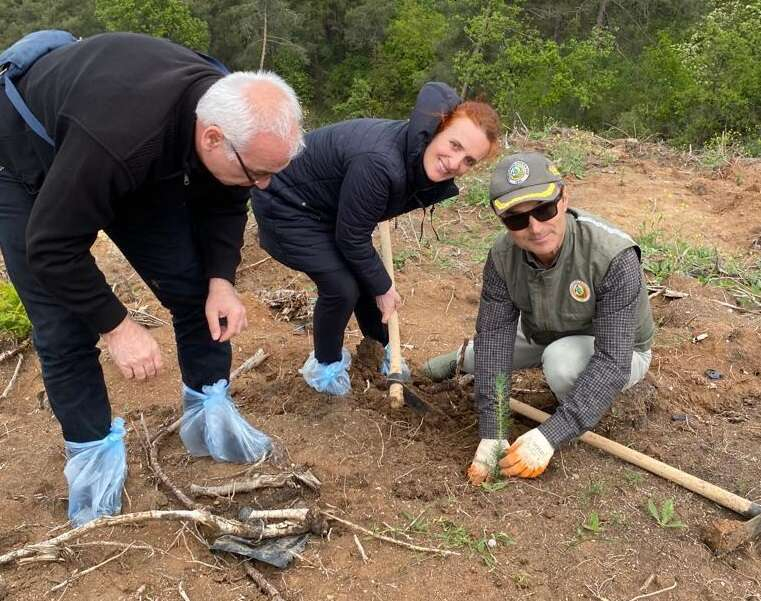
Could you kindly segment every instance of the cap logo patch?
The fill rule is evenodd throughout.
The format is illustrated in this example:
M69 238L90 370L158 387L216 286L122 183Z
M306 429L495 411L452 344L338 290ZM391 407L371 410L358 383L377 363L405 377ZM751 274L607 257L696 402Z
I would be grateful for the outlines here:
M529 167L526 162L518 160L511 164L508 170L508 182L512 185L516 185L524 182L528 179L530 172Z
M583 303L589 301L591 294L588 284L581 280L575 280L571 282L569 289L571 297L576 301Z

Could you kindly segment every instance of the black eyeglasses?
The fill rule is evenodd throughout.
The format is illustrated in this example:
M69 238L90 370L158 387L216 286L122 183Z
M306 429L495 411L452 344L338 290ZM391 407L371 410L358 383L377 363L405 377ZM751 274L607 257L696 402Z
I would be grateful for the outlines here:
M529 227L529 218L532 217L541 222L545 222L555 217L558 213L558 202L562 199L562 195L551 202L543 203L528 211L520 213L509 213L499 216L504 225L511 231L518 231Z
M251 184L256 185L259 179L266 177L260 174L258 175L255 174L246 166L236 148L230 142L230 147L231 147L244 173L248 179Z

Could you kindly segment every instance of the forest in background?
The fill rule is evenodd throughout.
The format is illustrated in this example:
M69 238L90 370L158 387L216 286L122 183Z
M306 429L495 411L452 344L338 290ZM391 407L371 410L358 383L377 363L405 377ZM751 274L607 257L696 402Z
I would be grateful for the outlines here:
M466 97L489 100L501 112L506 125L540 129L554 125L575 126L616 137L662 139L678 146L730 147L738 154L761 156L761 0L587 0L583 1L551 0L506 2L501 0L263 0L0 0L4 22L0 43L3 48L31 30L57 27L85 37L103 31L137 31L165 37L216 56L233 69L272 69L284 77L297 90L306 108L310 127L337 120L363 116L406 117L422 82L434 79L448 82Z

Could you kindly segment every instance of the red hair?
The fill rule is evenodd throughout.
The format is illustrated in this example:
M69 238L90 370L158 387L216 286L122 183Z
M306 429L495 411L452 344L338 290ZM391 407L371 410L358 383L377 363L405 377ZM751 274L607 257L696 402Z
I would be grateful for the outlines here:
M489 157L495 156L498 152L500 148L501 122L499 115L492 106L487 103L479 101L464 101L458 105L449 113L444 115L438 128L437 133L441 132L447 127L456 119L465 117L469 119L483 131L490 144Z

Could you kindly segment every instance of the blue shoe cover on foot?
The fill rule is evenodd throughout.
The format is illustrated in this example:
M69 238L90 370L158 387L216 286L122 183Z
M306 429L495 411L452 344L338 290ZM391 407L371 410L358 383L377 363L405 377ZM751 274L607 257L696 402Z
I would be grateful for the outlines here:
M348 371L351 364L351 356L346 349L342 348L342 360L327 364L318 362L315 357L313 352L311 352L304 365L299 371L310 386L319 392L340 396L348 394L351 390L351 383Z
M227 380L222 379L211 385L204 385L200 393L183 385L183 397L184 409L180 429L180 436L185 447L191 455L197 457L210 456L217 461L237 463L256 463L266 458L272 448L271 440L266 434L254 428L240 415L229 394Z
M380 373L385 376L388 376L390 371L391 357L391 351L390 344L387 344L385 348L385 352L383 361L380 367ZM404 358L402 356L400 370L402 379L406 381L411 379L411 372Z
M69 488L68 517L75 526L80 526L103 515L114 515L120 513L122 493L127 472L124 419L119 417L113 420L109 434L103 439L85 443L65 442L67 461L64 472Z

